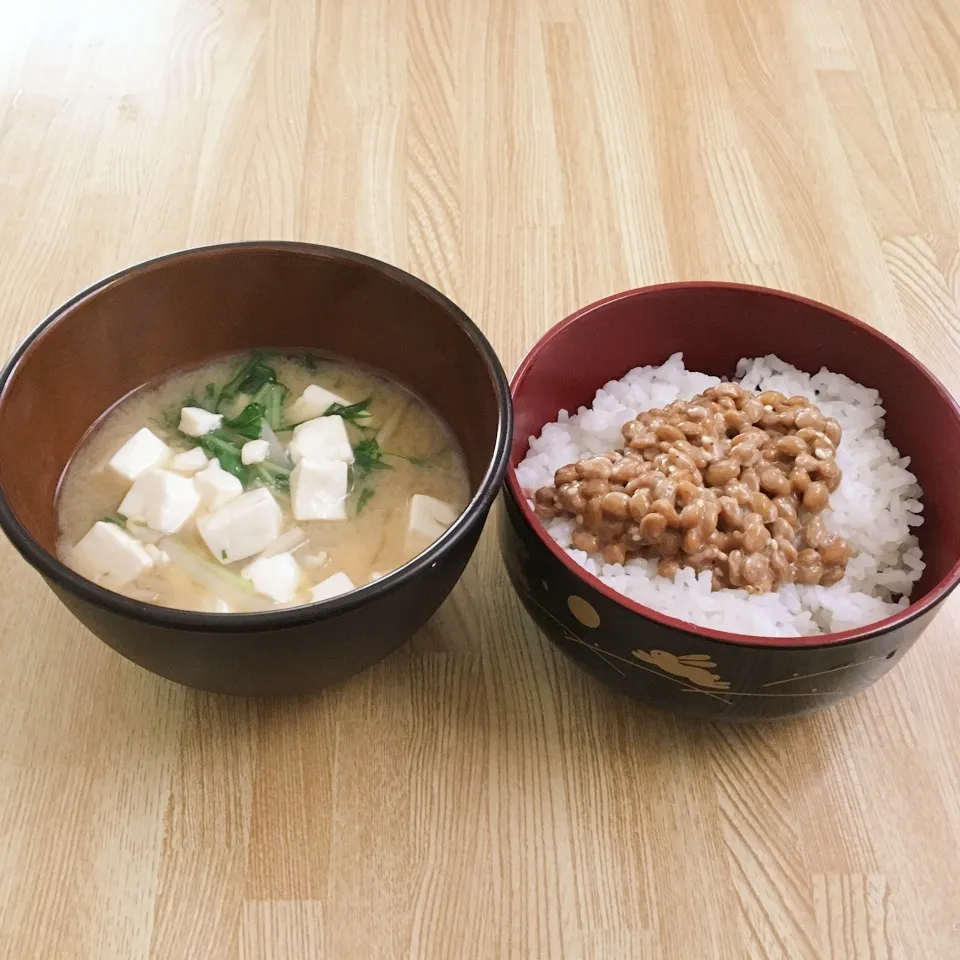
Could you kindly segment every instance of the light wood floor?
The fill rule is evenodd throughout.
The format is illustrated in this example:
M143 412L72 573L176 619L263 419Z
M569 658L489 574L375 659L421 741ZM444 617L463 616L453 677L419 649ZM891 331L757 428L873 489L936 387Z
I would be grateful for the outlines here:
M467 575L441 613L406 649L352 682L317 697L274 704L228 701L178 688L134 668L79 628L5 543L0 554L0 956L3 960L557 958L704 960L754 958L960 958L960 596L896 672L863 696L811 719L756 728L712 728L659 715L605 691L555 655L520 612L489 532ZM356 248L411 269L448 293L485 327L510 371L538 335L577 306L622 288L677 278L725 278L776 285L834 303L892 334L960 392L960 5L954 0L102 0L0 0L0 348L5 356L48 310L88 283L131 262L188 245L242 238L297 238Z

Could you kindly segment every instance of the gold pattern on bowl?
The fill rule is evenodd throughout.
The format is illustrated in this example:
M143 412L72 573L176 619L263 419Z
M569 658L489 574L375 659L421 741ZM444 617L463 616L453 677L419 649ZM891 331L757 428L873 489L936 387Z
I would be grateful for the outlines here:
M594 607L589 602L578 596L572 595L567 598L567 604L570 611L577 620L584 626L593 629L599 627L601 621L599 615Z
M657 649L649 651L637 649L632 652L634 657L657 667L664 672L685 678L698 686L711 689L726 690L730 688L729 682L723 681L718 674L710 673L709 670L717 666L708 655L692 653L679 656L667 651Z

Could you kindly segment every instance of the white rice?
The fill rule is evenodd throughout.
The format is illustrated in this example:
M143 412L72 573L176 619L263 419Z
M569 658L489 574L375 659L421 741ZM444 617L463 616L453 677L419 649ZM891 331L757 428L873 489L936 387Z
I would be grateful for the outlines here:
M761 636L791 636L838 632L878 621L908 606L910 592L924 570L921 549L910 529L922 523L921 487L896 448L884 437L884 412L878 392L824 368L813 377L772 356L740 361L736 376L746 390L777 390L787 396L804 395L817 403L823 414L840 422L844 433L835 459L844 476L824 516L827 527L843 536L853 549L844 580L831 587L785 585L770 594L751 596L742 590L711 590L711 574L682 569L673 581L656 575L656 560L637 559L614 565L570 547L574 521L562 518L546 521L546 529L577 563L625 596L677 618L723 631ZM598 391L591 406L572 416L562 409L556 422L545 425L539 437L531 437L528 455L516 469L520 486L530 491L551 484L557 467L622 446L621 425L641 412L694 396L722 381L718 378L686 370L679 352L661 366L636 368Z

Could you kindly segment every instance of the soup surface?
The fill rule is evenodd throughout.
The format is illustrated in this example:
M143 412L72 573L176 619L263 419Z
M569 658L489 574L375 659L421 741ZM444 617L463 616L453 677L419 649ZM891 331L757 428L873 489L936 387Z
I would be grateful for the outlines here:
M59 556L68 566L96 583L144 602L203 612L249 612L318 602L370 583L405 564L436 540L462 512L470 496L465 462L451 431L426 403L398 384L357 365L316 354L292 356L268 352L225 358L173 375L136 392L107 413L84 440L65 472L58 496Z

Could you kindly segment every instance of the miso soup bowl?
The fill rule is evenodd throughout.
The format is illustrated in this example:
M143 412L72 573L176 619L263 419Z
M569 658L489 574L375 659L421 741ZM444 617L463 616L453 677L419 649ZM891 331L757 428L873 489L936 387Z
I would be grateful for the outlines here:
M353 252L305 244L267 242L235 244L183 251L127 269L87 289L53 313L21 345L0 376L0 523L7 537L81 623L120 654L160 676L204 690L245 695L270 695L316 690L363 670L406 642L436 611L458 580L473 551L504 474L510 444L512 416L508 385L500 363L483 334L459 308L429 285L398 269ZM451 427L465 454L472 494L465 512L435 544L396 572L348 594L318 604L261 613L231 614L194 613L139 602L101 588L76 574L57 560L56 492L65 467L87 430L107 409L132 391L177 370L225 354L259 347L314 348L376 368L423 396Z
M869 686L899 662L934 617L960 579L960 508L957 504L956 479L960 472L960 409L940 382L895 342L861 322L823 304L778 291L726 283L687 283L650 287L619 294L580 310L547 333L528 354L511 382L516 423L501 524L502 551L514 586L527 610L548 638L580 667L609 687L659 708L709 719L760 719L799 714L832 704ZM527 453L530 440L563 409L573 412L592 403L596 390L636 366L660 363L682 350L687 368L730 377L740 358L773 354L812 374L824 366L880 391L887 414L886 435L910 461L924 491L924 523L917 530L927 566L907 609L880 622L842 633L792 638L753 636L702 628L684 620L684 609L660 612L627 599L584 570L546 533L518 484L515 468Z

